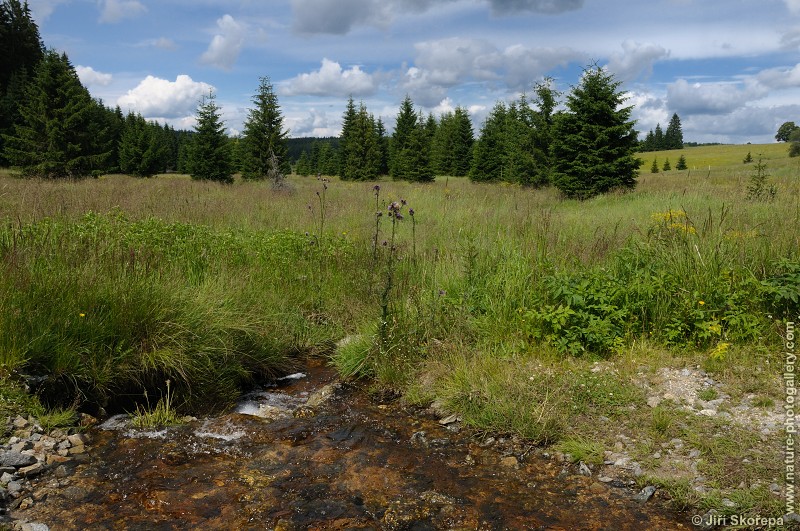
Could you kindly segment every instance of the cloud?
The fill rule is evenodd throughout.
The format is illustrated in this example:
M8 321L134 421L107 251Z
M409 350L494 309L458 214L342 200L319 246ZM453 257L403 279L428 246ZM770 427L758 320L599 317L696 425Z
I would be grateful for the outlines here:
M800 12L800 0L785 0L786 5L790 12L794 14L799 14Z
M434 106L446 96L446 89L470 81L504 80L509 89L516 91L529 90L534 83L554 67L567 64L569 61L582 58L581 54L569 48L530 48L517 43L502 50L485 40L458 37L424 42L415 45L417 55L413 66L405 71L402 81L402 87L415 100L420 99L423 106Z
M379 25L390 18L390 2L383 3L379 0L292 0L291 5L294 16L293 23L293 28L297 33L312 34L334 34L338 35L347 34L355 25Z
M230 70L236 61L238 57L244 42L244 35L245 29L244 25L238 22L230 14L225 14L223 17L217 20L217 29L218 33L214 36L207 50L203 54L201 58L204 63L210 64L226 70Z
M128 18L134 18L146 12L147 8L142 3L137 0L99 0L98 4L102 9L100 18L100 22L105 23L115 23Z
M341 124L332 122L328 117L326 112L312 108L307 111L306 116L300 117L287 117L286 123L294 137L312 137L339 136Z
M796 116L800 114L800 105L787 105L770 107L758 106L746 106L725 115L711 116L695 116L681 117L684 138L701 142L711 141L743 144L747 142L762 143L772 141L779 126L791 116Z
M164 37L160 37L160 38L144 40L137 44L137 46L144 47L153 47L165 50L173 50L177 49L176 43L172 40L168 38Z
M630 81L642 76L646 78L652 74L654 63L659 60L666 59L669 55L669 51L661 46L650 43L642 43L626 40L622 45L622 52L612 54L607 66L609 70L615 74L623 81Z
M77 65L75 68L81 82L86 86L106 86L110 84L113 78L112 74L99 72L88 66Z
M579 9L583 7L584 0L490 0L489 2L493 13L503 15L527 11L529 12L547 14L556 14Z
M771 89L795 88L800 87L800 62L793 67L789 68L772 68L763 70L754 77L759 83Z
M358 26L365 26L387 27L395 16L410 13L422 13L446 3L453 3L459 0L291 0L294 31L304 34L330 34L341 35L346 34ZM493 14L501 16L526 12L544 14L555 14L582 8L585 0L478 0L484 4L488 4Z
M195 82L187 75L178 75L174 82L149 75L134 88L118 99L117 104L125 111L129 110L140 113L146 117L181 118L193 114L198 102L202 96L213 90L212 86L203 82Z
M30 0L28 2L32 12L33 18L40 24L51 15L60 4L68 3L70 0Z
M359 66L355 65L346 70L342 69L341 65L324 57L319 70L301 74L285 82L282 86L282 92L286 95L293 95L346 96L353 95L354 97L372 95L376 89L376 82L371 75L361 70Z
M767 88L748 78L742 83L724 83L720 82L708 83L695 83L691 84L684 79L679 79L667 87L667 100L669 108L680 114L693 114L716 115L727 114L743 106L749 102L764 97L767 93Z

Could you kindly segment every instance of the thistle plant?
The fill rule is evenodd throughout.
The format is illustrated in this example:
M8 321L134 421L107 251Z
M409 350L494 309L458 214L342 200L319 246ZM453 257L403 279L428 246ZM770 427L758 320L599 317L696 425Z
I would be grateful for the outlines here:
M383 244L388 247L386 270L386 278L381 298L381 319L379 332L381 348L383 351L388 340L388 333L390 297L394 282L394 274L397 258L395 242L397 231L398 223L404 219L402 212L403 207L407 204L405 200L401 198L400 202L395 201L388 205L388 216L391 223L391 232L389 240Z
M380 185L376 184L373 188L373 190L375 197L375 229L373 241L373 260L377 260L378 242L380 230L380 222L383 215L382 210L381 212L379 203L380 193Z

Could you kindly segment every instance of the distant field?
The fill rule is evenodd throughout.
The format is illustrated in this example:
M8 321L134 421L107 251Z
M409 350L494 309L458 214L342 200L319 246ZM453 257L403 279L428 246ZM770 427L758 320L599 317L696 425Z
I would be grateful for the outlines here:
M769 144L720 145L690 147L679 150L660 151L640 153L639 157L646 162L641 169L642 173L648 173L653 158L657 158L661 167L668 158L673 168L681 155L685 156L689 170L708 170L710 165L712 171L721 169L722 167L736 171L740 165L742 171L748 171L752 165L742 163L749 151L754 161L758 159L758 155L763 155L763 160L769 164L774 162L776 169L793 165L795 169L800 168L800 159L788 159L788 147L786 143L771 143Z

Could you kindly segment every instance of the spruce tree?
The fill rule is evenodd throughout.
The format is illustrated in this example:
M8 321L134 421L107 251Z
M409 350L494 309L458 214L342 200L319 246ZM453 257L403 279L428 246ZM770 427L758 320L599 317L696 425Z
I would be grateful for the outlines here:
M25 99L26 87L37 66L44 56L44 50L37 25L33 19L27 2L21 3L17 0L4 0L0 5L0 67L0 165L6 165L10 162L4 157L4 136L13 134L15 125L21 123L20 105Z
M431 141L431 166L434 172L438 175L452 175L456 155L454 151L455 135L455 125L454 114L451 112L447 112L440 115L438 126L434 135Z
M412 169L412 163L411 159L413 154L410 150L411 137L415 130L419 127L418 120L418 116L414 109L413 102L407 95L401 104L397 117L395 130L390 142L390 159L389 164L390 174L393 179L403 179L410 180Z
M233 182L232 154L229 140L224 131L224 125L221 119L221 110L216 104L214 92L211 92L200 100L197 110L195 132L188 147L187 169L193 179L215 181L229 184Z
M389 140L385 126L383 123L381 118L379 117L376 122L376 127L375 125L378 148L378 175L388 175L389 171Z
M505 104L498 101L484 122L478 139L475 144L469 177L472 181L484 182L502 179L502 173L505 155L505 125L507 110Z
M291 173L291 164L288 157L287 137L288 133L283 127L283 118L276 95L268 77L261 77L257 93L251 98L255 107L249 110L248 118L245 123L242 137L241 164L241 170L242 178L246 180L259 180L267 178L271 170L286 174ZM278 160L279 168L272 168L273 160Z
M513 102L508 106L504 127L504 150L502 179L507 182L528 185L532 183L536 171L534 158L532 112L524 95L517 102Z
M669 123L664 136L664 149L673 150L683 148L683 136L681 122L677 113L674 113Z
M48 51L36 69L35 75L26 88L24 100L20 108L20 123L15 125L13 133L6 135L5 156L12 164L20 167L24 175L48 178L77 178L90 175L105 168L110 151L106 141L108 133L98 120L100 104L94 101L81 83L67 56L53 51Z
M358 109L352 117L347 117L347 139L343 138L340 147L342 155L340 173L342 179L362 181L377 179L379 166L379 152L378 139L374 117L368 113L366 106L362 101Z
M453 116L453 121L451 133L452 139L451 143L452 159L449 174L455 176L465 176L469 174L470 167L472 159L472 151L475 139L471 121L467 109L460 107L456 107Z
M668 157L665 161L662 169L666 172L671 170L671 166Z
M684 155L681 155L678 160L676 164L676 170L684 170L688 169L687 163Z
M347 172L348 158L351 151L351 144L355 143L354 135L355 123L357 119L357 112L354 101L352 96L350 96L347 103L342 122L342 129L340 137L339 150L339 170L338 174L342 180L349 180L352 176ZM357 149L354 145L352 149Z
M585 70L578 86L574 87L568 96L566 104L567 110L559 115L554 124L552 151L554 169L553 180L557 188L567 197L584 199L615 189L631 189L635 186L640 162L634 155L637 144L637 134L630 119L632 108L623 106L626 96L618 89L621 83L603 69L596 67Z
M657 173L659 173L659 168L657 160L657 158L654 158L652 163L651 165L650 172L654 174Z
M659 122L656 126L653 141L653 150L658 151L667 149L665 145L664 133Z
M532 142L532 153L534 161L533 174L530 183L535 186L542 186L550 183L552 164L550 147L552 142L553 126L555 116L554 112L561 94L553 88L554 82L551 78L547 78L534 87L535 98L534 103L536 110L531 112Z

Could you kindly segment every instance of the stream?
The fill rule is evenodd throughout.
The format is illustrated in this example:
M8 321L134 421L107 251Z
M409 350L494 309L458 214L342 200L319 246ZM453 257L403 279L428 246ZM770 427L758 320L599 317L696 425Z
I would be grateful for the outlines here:
M544 457L519 442L481 438L454 422L444 424L431 414L380 401L353 387L338 385L333 369L312 360L303 372L281 379L273 386L247 396L234 412L155 432L132 430L121 417L113 417L90 433L93 439L88 461L74 466L66 478L45 474L35 480L36 504L12 516L45 524L51 529L121 529L132 530L189 529L261 529L286 530L329 529L487 530L560 529L657 530L692 529L687 517L668 509L657 497L644 503L633 500L638 491L618 482L608 484L564 470L565 464Z

